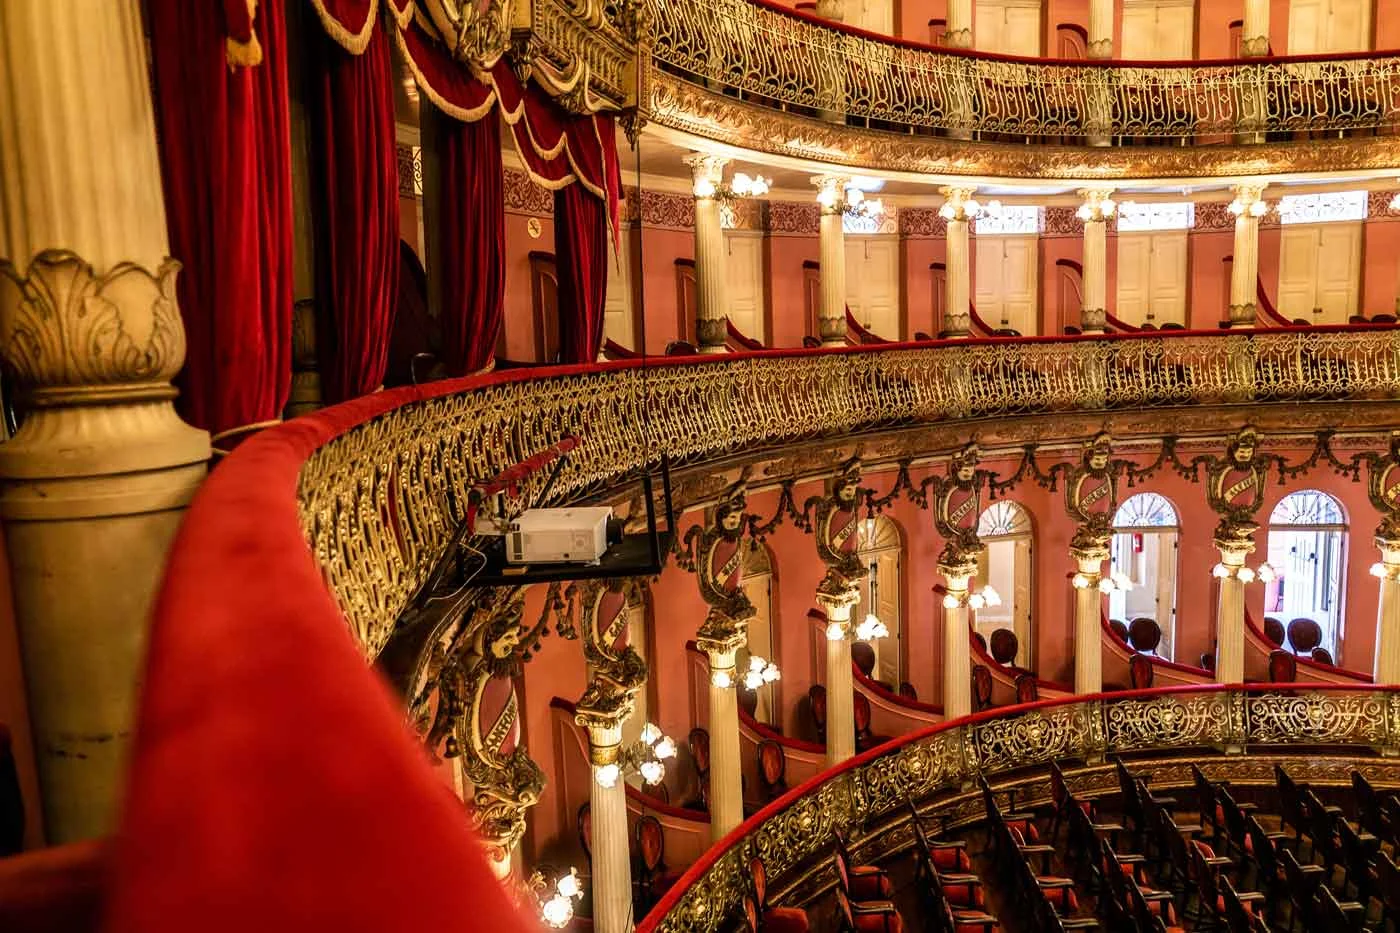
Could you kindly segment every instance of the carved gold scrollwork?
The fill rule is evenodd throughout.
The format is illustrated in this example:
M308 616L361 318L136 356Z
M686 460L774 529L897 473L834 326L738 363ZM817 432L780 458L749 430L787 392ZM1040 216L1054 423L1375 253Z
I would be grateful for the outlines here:
M427 11L436 30L458 59L484 71L493 67L510 45L510 28L516 0L422 0L422 5Z

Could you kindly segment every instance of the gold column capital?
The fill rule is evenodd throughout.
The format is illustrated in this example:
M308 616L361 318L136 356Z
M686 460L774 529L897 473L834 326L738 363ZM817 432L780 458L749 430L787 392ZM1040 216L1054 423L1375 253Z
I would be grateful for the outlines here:
M845 197L845 191L852 181L849 176L837 174L827 174L813 177L810 182L818 189L817 198L823 214L843 214L846 206Z

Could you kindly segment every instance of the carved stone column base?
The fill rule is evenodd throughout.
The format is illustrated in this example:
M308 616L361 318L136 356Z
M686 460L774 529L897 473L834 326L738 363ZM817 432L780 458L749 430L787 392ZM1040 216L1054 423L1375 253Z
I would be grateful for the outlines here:
M1243 329L1255 327L1257 313L1257 305L1252 303L1236 305L1230 305L1228 311L1228 321L1223 324L1228 328L1238 328Z
M1086 58L1091 59L1100 60L1113 58L1113 39L1110 37L1086 43Z
M1107 319L1106 310L1101 308L1086 308L1081 310L1081 329L1083 333L1102 333L1106 330Z
M697 338L699 345L699 349L702 354L714 354L728 352L727 341L728 333L726 317L716 319L701 319L697 321Z
M48 839L53 844L109 833L125 766L152 601L181 515L205 474L210 449L208 435L182 422L174 410L171 380L183 361L186 343L174 293L178 263L168 260L155 272L124 262L102 275L72 252L47 250L34 257L23 274L8 261L0 262L0 352L15 377L27 413L16 436L0 448L0 515L4 524Z
M821 318L818 323L820 340L823 346L844 346L847 342L847 323L844 317L838 318Z
M945 47L960 49L970 49L972 46L972 32L971 28L963 28L961 29L945 31L943 38Z

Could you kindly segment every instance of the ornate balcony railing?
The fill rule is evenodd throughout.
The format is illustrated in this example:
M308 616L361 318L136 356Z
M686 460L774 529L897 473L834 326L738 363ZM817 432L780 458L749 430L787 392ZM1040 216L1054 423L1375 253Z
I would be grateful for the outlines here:
M1198 138L1300 131L1336 131L1383 128L1400 124L1400 56L1370 53L1348 56L1311 56L1202 63L1102 63L1027 59L940 49L845 28L758 0L647 0L654 63L713 89L736 91L753 103L865 121L883 127L1082 141L1096 137L1101 145L1115 138Z
M472 486L566 437L582 438L554 482L549 502L575 501L648 468L665 450L676 464L758 451L798 440L852 434L897 426L1040 412L1069 412L1295 400L1380 399L1400 397L1400 330L1383 326L1238 333L1193 333L938 342L829 350L789 351L612 363L511 373L374 398L384 407L314 450L300 471L297 496L302 528L330 588L367 656L376 657L400 614L445 550ZM518 500L534 504L543 480L535 476L521 483Z
M782 891L795 870L832 849L836 831L858 837L885 818L941 792L956 795L979 775L994 781L1000 775L1070 757L1092 762L1114 753L1230 748L1260 752L1270 746L1306 744L1337 749L1376 749L1393 754L1400 739L1400 688L1322 688L1299 692L1280 685L1173 688L1046 701L976 714L896 739L811 779L760 811L711 849L687 872L638 926L639 933L711 933L733 922L749 889L749 860L763 859L771 891ZM981 815L981 802L973 797L962 818L973 821ZM1272 783L1272 766L1264 767L1260 778Z

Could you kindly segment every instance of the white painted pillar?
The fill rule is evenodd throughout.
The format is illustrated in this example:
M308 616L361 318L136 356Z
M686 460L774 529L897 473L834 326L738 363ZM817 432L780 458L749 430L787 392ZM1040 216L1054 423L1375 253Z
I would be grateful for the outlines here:
M727 312L728 308L726 254L721 218L721 203L718 196L724 166L730 161L726 158L697 152L685 158L685 163L691 166L695 201L695 247L697 336L700 352L708 354L727 352Z
M845 0L816 0L815 12L817 16L839 23L845 20Z
M952 48L972 49L973 4L973 0L947 0L946 29L944 36L945 46Z
M1112 59L1114 54L1114 0L1089 0L1086 56L1091 59Z
M1081 189L1079 193L1085 200L1077 213L1084 223L1081 327L1085 334L1103 333L1106 326L1107 288L1107 222L1117 208L1112 198L1112 189Z
M1374 670L1374 679L1377 684L1400 684L1400 541L1377 537L1376 543L1381 553L1381 560L1373 570L1379 577L1379 595Z
M820 206L819 235L820 279L819 336L823 346L843 346L846 342L846 265L843 221L846 205L846 189L849 179L843 176L820 176L812 181L818 188L818 201Z
M819 593L817 599L827 614L828 624L826 648L826 676L827 704L826 747L828 765L835 765L855 755L854 708L854 681L852 671L851 642L851 611L858 597L854 591L838 596L829 596Z
M737 650L746 642L742 637L721 642L700 641L700 646L708 655L711 680L709 688L710 790L709 794L712 841L718 841L743 822L743 793L737 691L739 679L735 664Z
M1260 219L1266 208L1262 197L1263 185L1240 185L1233 188L1235 198L1228 207L1235 216L1234 243L1230 290L1229 323L1232 328L1252 328L1255 324L1257 309L1258 256Z
M967 601L970 582L975 566L962 565L954 566L939 565L938 570L943 575L947 593L944 599L943 668L943 702L945 719L950 720L970 714L972 710L970 623Z
M48 843L61 843L110 833L126 767L152 601L177 524L205 472L210 440L175 414L171 381L184 362L185 340L174 287L179 265L170 259L140 2L135 0L6 0L0 4L0 346L28 410L18 433L0 447L0 511L6 537Z
M1270 0L1244 0L1244 10L1241 51L1242 55L1252 57L1268 55L1270 23Z
M590 796L591 838L592 910L593 928L599 933L627 933L633 928L629 832L624 779L619 774L609 787L596 780L599 768L620 764L622 716L614 725L589 725L591 791Z
M1253 543L1225 545L1216 541L1226 574L1219 578L1219 591L1216 621L1216 657L1215 680L1220 683L1242 684L1244 678L1245 597L1244 582L1239 575L1246 558L1254 549Z
M969 229L969 209L975 210L974 188L960 187L942 187L939 192L946 198L939 212L947 224L945 251L945 317L942 328L945 336L959 338L970 336L971 280L971 251Z
M1075 652L1074 659L1075 689L1076 694L1088 694L1101 692L1103 688L1102 669L1102 595L1099 586L1102 576L1102 562L1109 557L1105 548L1090 550L1071 550L1079 572L1074 584L1075 620L1074 640Z

